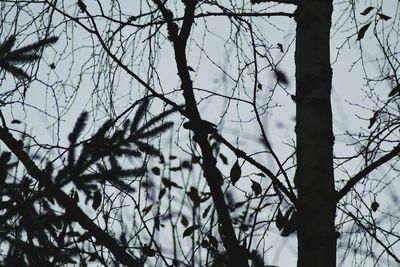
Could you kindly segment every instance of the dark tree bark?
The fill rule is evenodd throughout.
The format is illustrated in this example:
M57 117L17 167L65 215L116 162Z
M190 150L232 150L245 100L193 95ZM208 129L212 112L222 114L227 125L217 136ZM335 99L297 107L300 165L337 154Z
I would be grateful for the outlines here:
M158 0L154 0L161 12L167 24L168 30L168 37L173 45L178 75L181 81L181 87L185 101L185 109L189 123L187 128L193 131L194 135L193 139L199 144L203 158L203 175L209 185L212 198L218 217L220 228L220 232L224 246L230 262L239 267L248 267L248 262L236 236L228 208L225 202L224 195L221 188L223 181L222 176L216 165L216 160L213 155L210 143L207 139L209 133L208 130L203 128L201 115L200 115L193 90L193 84L189 72L186 55L186 47L194 21L195 8L198 3L196 0L189 0L185 2L185 11L182 24L179 30L178 25L173 20L173 13L165 7L163 3Z
M296 106L297 164L297 170L295 182L298 192L298 213L297 217L298 229L298 267L332 267L336 266L335 212L336 208L333 167L333 146L334 140L332 128L332 116L330 99L332 72L330 64L330 36L332 5L332 0L303 0L298 3L296 14L297 23L295 60L296 68Z

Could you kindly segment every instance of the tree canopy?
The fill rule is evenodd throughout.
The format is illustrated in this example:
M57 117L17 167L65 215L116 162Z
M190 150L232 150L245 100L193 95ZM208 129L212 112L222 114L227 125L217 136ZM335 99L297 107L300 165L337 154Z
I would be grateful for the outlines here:
M191 0L173 1L96 1L86 0L68 1L46 0L42 1L1 1L0 21L0 216L1 264L5 266L272 266L396 266L400 264L398 191L400 142L399 5L396 1L385 2L286 0L216 1Z

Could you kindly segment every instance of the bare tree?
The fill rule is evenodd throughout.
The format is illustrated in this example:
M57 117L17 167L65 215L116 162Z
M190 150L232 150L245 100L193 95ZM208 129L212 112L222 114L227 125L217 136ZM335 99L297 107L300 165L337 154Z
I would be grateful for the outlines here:
M399 116L398 5L377 2L367 6L359 2L253 0L248 3L237 1L140 1L132 5L131 1L93 2L81 0L73 1L2 1L0 53L1 85L1 117L0 138L3 143L0 166L1 170L2 213L1 218L2 261L5 265L34 266L60 266L68 263L139 266L262 266L276 262L270 257L279 256L279 247L271 240L278 235L289 240L288 247L293 245L297 236L297 266L398 265L399 213L395 188L398 182ZM353 92L336 92L351 99L345 108L340 108L341 102L331 96L333 87L347 86L336 74L347 68L354 79L347 81ZM47 122L44 128L34 121L34 115ZM336 117L352 123L334 123Z

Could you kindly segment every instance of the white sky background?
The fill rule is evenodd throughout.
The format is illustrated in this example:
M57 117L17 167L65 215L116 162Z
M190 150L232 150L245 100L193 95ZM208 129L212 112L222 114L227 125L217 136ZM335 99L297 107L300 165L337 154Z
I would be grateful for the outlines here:
M20 130L26 127L39 142L66 145L68 135L72 129L78 115L84 110L93 110L96 120L103 121L110 107L109 103L100 101L110 100L110 90L105 89L113 85L116 92L112 97L116 115L121 112L145 92L120 69L115 68L115 81L110 81L108 73L100 73L109 62L104 56L100 65L93 60L91 42L97 43L96 39L90 39L88 33L78 27L72 28L68 25L67 36L63 31L65 26L63 18L56 14L52 24L60 24L54 33L60 36L58 43L50 48L46 48L46 56L41 64L38 77L47 83L53 84L56 97L62 105L67 99L70 104L58 111L63 114L58 129L57 121L50 116L56 114L53 92L39 82L33 82L27 91L26 102L48 112L49 116L26 106L24 111L21 105L14 105L4 113L9 121L13 118L22 120L25 124L14 127ZM259 80L263 87L262 91L257 93L259 105L269 100L273 88L273 97L268 108L262 118L275 152L284 160L294 151L287 146L295 141L294 128L295 105L287 93L295 94L293 53L294 49L293 37L295 30L295 24L292 19L284 17L273 17L266 20L254 19L254 25L264 37L275 63L281 59L282 54L277 47L278 42L282 44L285 51L290 44L290 49L278 67L288 76L290 82L285 91L279 87L275 88L276 82L270 67L266 67L266 62L259 59L259 69L265 68L259 74ZM348 104L355 103L373 109L377 108L361 89L368 90L360 62L353 66L360 56L360 51L354 22L341 13L351 4L344 2L335 6L333 34L331 49L333 61L340 45L344 44L337 61L333 66L333 89L332 96L335 134L341 134L347 131L356 133L361 128L366 129L373 112ZM229 34L233 34L226 18L207 18L207 30L200 19L196 24L193 33L196 42L191 42L188 63L197 71L192 73L194 80L194 87L229 95L233 92L234 83L221 70L226 72L233 77L237 76L237 59L233 42L225 43ZM259 131L254 122L246 122L254 115L247 105L238 105L233 101L228 105L218 97L207 97L199 106L203 118L215 123L221 123L220 130L226 138L245 150L255 152L263 149L258 141ZM149 82L152 87L172 93L168 96L178 103L183 103L181 92L173 93L179 86L175 62L169 41L160 39L160 47L155 56L156 65L150 66L146 61L151 47L144 46L142 42L147 36L148 32L143 32L141 37L128 39L127 51L112 49L118 55L124 54L124 63L132 62L131 69L145 80L151 68L155 67L159 76ZM265 236L267 246L273 246L272 250L267 253L266 264L275 264L279 266L296 266L296 245L294 237L286 238L281 237L273 224L271 234ZM364 59L373 61L365 64L368 74L374 76L378 73L374 60L379 56L371 26L362 42ZM246 70L234 96L249 100L252 95L254 74ZM353 148L345 145L350 142L349 138L337 136L335 146L335 156L348 155L354 153ZM393 18L387 24L397 20L398 6L395 0L383 3L383 13ZM39 25L33 25L16 39L24 45L31 43L42 36L33 34L25 37L25 33L32 32L35 27L44 27ZM364 16L358 15L368 6L380 7L382 3L363 3L357 3L355 13L360 22L364 23L370 15ZM122 11L128 15L135 15L137 6L132 5L132 1L120 1ZM385 98L393 85L382 81L374 92ZM271 158L264 154L255 156L273 171L278 171ZM378 198L382 208L390 210L390 195L381 192ZM63 1L70 15L78 15L78 10L74 1ZM236 161L232 154L223 150L229 160L229 167L221 165L222 172L228 176L230 166ZM290 12L294 10L292 6L279 5L263 11L270 12L283 11ZM359 161L353 161L348 164L349 175L354 174L361 166ZM187 130L180 132L179 144L187 150ZM88 11L93 14L99 12L94 2L87 0ZM0 92L4 92L5 88L12 88L13 84L7 80L1 84ZM30 7L33 15L41 11L42 5L37 4ZM249 191L250 184L248 180L239 182L239 186ZM3 41L9 30L3 24L0 41ZM126 28L122 33L124 39L132 33L133 28ZM243 39L243 48L251 57L247 39ZM243 175L256 172L244 164ZM337 171L337 179L348 179L345 173ZM178 147L173 153L188 157ZM92 128L88 131L89 135L100 123L90 124ZM267 4L253 6L256 10L266 8ZM175 119L175 130L182 121L179 117ZM53 61L57 68L53 71L48 67ZM197 99L209 94L196 92ZM228 114L221 120L220 116L226 109ZM211 64L208 58L212 59L221 69ZM21 17L21 26L26 21L23 13ZM240 191L231 190L240 198ZM79 75L83 70L87 73L83 77ZM388 40L393 42L393 46L397 45L396 40ZM238 122L238 114L242 120L242 124ZM22 98L15 94L14 100ZM367 119L361 121L356 115ZM165 34L165 26L160 30ZM381 253L381 248L377 248L377 253ZM203 52L199 49L198 45L203 47ZM89 25L83 18L82 23ZM119 25L113 24L112 30ZM36 22L44 25L48 22ZM168 143L169 139L165 138L164 142ZM99 26L103 21L98 19ZM350 252L349 259L354 256ZM344 266L352 266L350 262ZM205 33L204 43L201 42ZM96 48L97 53L102 51Z

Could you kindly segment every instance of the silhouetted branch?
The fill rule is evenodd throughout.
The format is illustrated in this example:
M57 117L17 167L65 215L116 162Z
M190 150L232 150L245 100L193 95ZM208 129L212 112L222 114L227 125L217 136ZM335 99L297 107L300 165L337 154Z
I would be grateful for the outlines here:
M339 200L346 195L356 184L371 172L373 171L391 159L398 155L399 155L400 151L400 144L399 144L390 152L376 161L372 163L350 179L346 184L337 194L337 201L341 201Z
M290 4L297 5L298 3L298 1L294 0L251 0L252 5L253 4L257 4L269 2L272 2L284 4Z
M369 236L370 236L378 243L383 247L387 254L391 256L396 262L396 263L400 263L400 259L388 248L391 248L387 246L378 238L377 238L376 234L370 232L370 229L362 224L357 217L350 212L347 214L354 220L356 224L366 232L367 232Z
M29 80L30 76L22 69L14 65L32 62L40 58L40 55L38 54L38 50L55 43L58 39L58 37L51 37L40 40L32 44L13 50L11 50L15 44L16 40L15 36L11 36L3 42L0 46L0 68L5 70L10 73L14 76L19 79L25 79Z
M138 267L142 266L139 261L125 251L125 249L118 244L115 239L105 232L92 221L77 205L76 201L72 199L53 183L46 173L39 169L26 152L22 148L22 142L15 139L7 130L0 126L0 138L19 160L20 160L27 170L29 175L34 178L48 191L49 195L54 197L59 203L64 208L71 218L75 220L94 237L95 237L97 242L108 248L118 261L125 265Z

